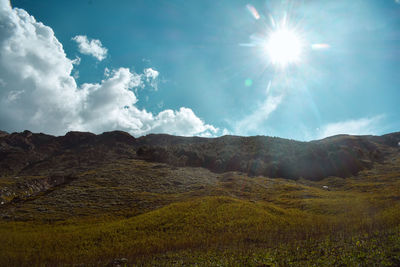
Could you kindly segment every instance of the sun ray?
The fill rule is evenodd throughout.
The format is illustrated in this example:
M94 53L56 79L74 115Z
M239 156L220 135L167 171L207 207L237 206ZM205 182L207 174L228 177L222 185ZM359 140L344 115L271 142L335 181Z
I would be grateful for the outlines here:
M268 37L265 46L267 53L272 64L276 65L283 68L290 64L297 63L300 61L303 48L303 44L301 39L297 33L292 29L284 26L271 32Z

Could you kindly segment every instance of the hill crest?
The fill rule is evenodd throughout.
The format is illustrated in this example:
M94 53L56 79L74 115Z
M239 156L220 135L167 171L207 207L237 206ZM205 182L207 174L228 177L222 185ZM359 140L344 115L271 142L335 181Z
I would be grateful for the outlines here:
M261 176L294 179L303 178L313 180L318 180L331 176L345 177L357 174L360 170L371 168L374 163L384 161L386 156L398 150L398 143L400 139L400 132L378 136L366 136L338 135L319 140L303 142L275 137L261 136L242 137L229 135L215 138L195 137L185 137L162 134L152 134L136 138L125 132L119 131L105 132L98 135L87 132L69 132L64 136L57 137L40 133L33 133L27 130L21 133L0 133L0 172L9 175L16 175L20 173L39 173L45 169L50 170L57 169L70 174L76 169L88 168L122 158L136 159L169 164L178 167L202 167L217 173L232 171L237 171L245 173L250 176Z

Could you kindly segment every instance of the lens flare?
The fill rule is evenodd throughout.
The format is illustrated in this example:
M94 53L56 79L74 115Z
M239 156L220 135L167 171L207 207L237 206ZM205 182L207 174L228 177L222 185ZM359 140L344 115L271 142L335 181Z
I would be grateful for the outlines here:
M285 67L290 64L300 62L303 46L302 40L299 35L293 30L286 28L277 29L269 34L265 47L265 48L272 63L281 67Z
M260 19L260 16L258 12L254 6L250 4L247 4L246 6L248 10L251 14L256 20Z
M252 86L253 82L252 79L246 79L245 82L245 86L248 87Z
M313 50L322 50L329 49L330 47L330 45L328 44L320 43L318 44L312 44L311 47Z

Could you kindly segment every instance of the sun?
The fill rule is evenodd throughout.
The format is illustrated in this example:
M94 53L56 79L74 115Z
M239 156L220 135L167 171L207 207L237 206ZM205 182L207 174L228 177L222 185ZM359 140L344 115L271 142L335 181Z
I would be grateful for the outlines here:
M267 38L265 46L266 51L272 64L276 65L283 68L293 63L297 63L301 60L301 56L303 47L302 41L299 35L293 30L286 28L282 28L271 32Z

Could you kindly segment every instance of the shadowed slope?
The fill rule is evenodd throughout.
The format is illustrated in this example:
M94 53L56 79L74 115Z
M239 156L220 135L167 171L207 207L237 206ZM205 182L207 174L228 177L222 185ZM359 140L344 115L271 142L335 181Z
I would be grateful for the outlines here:
M26 131L22 133L7 134L0 136L0 171L2 175L18 175L26 173L39 175L44 172L48 174L55 171L70 175L79 170L88 169L103 163L124 158L133 158L165 163L175 166L203 167L215 172L238 171L254 176L261 175L269 177L279 177L291 179L303 178L317 180L330 176L346 177L355 174L359 171L371 167L376 162L382 162L386 156L397 151L400 134L396 133L380 136L358 136L340 135L316 141L302 142L272 137L257 136L252 137L225 136L217 138L180 137L161 134L144 136L137 139L124 132L116 131L95 135L90 133L76 132L70 132L64 136L56 137L43 134L36 134Z

